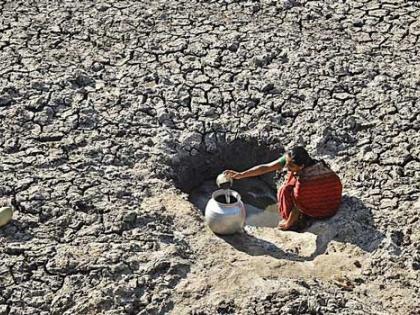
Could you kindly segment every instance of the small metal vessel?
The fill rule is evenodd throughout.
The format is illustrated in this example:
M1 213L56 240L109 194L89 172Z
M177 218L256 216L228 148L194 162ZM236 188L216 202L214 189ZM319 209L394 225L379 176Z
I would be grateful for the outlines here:
M224 173L222 173L218 175L216 179L216 183L218 187L223 189L227 189L231 187L233 183L233 181L232 179L227 177Z
M206 223L214 233L223 235L232 234L242 231L246 220L246 214L245 207L238 192L228 189L221 189L216 191L212 194L212 198L207 203L205 211L205 221Z

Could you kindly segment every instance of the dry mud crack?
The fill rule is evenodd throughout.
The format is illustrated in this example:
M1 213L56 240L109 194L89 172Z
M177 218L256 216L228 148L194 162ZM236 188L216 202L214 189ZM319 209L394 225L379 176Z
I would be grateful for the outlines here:
M108 314L419 314L420 224L419 214L420 152L420 4L416 1L394 0L324 1L288 0L234 1L92 1L0 1L0 199L15 206L14 221L0 229L0 314ZM282 232L266 227L247 227L244 234L218 238L203 225L202 215L189 196L194 189L226 168L244 169L255 163L267 162L294 145L303 144L313 155L326 159L342 178L345 196L337 217L316 223L304 233Z

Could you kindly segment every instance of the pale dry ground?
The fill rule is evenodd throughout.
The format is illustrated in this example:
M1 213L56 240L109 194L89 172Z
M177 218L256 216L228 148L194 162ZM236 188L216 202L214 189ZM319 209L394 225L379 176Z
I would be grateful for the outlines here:
M103 0L69 1L47 0L0 0L0 198L12 203L16 209L11 223L0 229L0 315L58 315L91 314L117 315L180 314L190 308L192 314L419 314L420 274L419 206L415 207L420 191L420 2L405 0L351 0L347 1L267 0ZM283 233L270 229L250 229L240 237L219 239L204 228L202 215L187 200L193 189L208 180L213 181L223 169L241 169L272 160L294 145L304 145L313 157L325 159L339 175L344 185L344 200L337 217L316 224L304 234Z
M235 299L235 304L241 307L243 313L249 298L254 297L263 298L270 294L282 292L287 295L290 290L296 286L296 281L321 281L339 289L350 290L363 297L358 298L360 303L375 305L376 300L389 301L385 307L390 309L389 314L396 312L407 314L414 310L417 305L417 292L411 288L403 287L384 288L374 281L365 285L356 282L361 278L364 267L364 261L369 255L357 246L332 240L329 242L325 253L317 255L316 234L324 235L330 233L326 224L315 223L307 232L301 233L281 231L277 228L245 227L245 233L229 236L217 236L204 226L196 213L198 209L178 195L171 195L148 199L146 204L153 203L161 205L175 217L175 222L181 222L186 229L183 233L188 240L195 255L195 262L189 274L175 288L175 307L171 314L188 314L193 310L210 305L217 305L227 299ZM386 313L372 306L368 311L374 313ZM402 268L398 271L404 276L414 277ZM413 237L419 240L420 234L417 230Z

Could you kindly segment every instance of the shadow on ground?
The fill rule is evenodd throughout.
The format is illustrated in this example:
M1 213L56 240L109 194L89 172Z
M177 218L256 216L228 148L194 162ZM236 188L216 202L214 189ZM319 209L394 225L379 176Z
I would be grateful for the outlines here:
M244 233L232 235L217 235L222 239L228 243L234 248L251 256L271 256L277 259L285 259L295 261L304 261L308 259L291 252L287 252L281 249L276 245L269 241L261 239L256 237L251 234L244 232Z
M10 242L25 242L29 241L33 238L32 234L27 231L34 225L26 222L23 223L17 220L12 220L5 226L1 228L0 229L0 239L2 238L6 239Z
M219 236L233 247L252 256L268 255L278 259L286 259L296 261L309 261L326 252L328 245L331 241L336 241L342 243L349 243L354 245L366 252L373 252L379 245L385 236L374 227L372 213L371 209L365 205L361 200L355 197L344 195L342 203L338 212L334 217L327 219L314 221L312 225L302 232L307 232L316 235L316 250L309 256L303 256L290 252L286 252L270 241L264 240L249 233L244 233L228 236Z

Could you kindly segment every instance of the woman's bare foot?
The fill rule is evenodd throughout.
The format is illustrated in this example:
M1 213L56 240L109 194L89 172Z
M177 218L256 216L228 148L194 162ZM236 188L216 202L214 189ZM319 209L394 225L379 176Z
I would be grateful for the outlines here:
M278 227L279 228L284 231L292 229L299 219L300 213L299 209L293 208L289 215L288 219L286 221L279 224Z
M287 222L285 222L280 224L279 223L278 228L284 231L286 231L290 229L292 227L288 225Z

